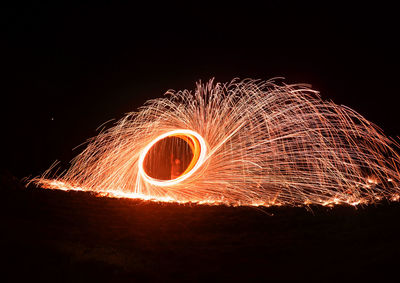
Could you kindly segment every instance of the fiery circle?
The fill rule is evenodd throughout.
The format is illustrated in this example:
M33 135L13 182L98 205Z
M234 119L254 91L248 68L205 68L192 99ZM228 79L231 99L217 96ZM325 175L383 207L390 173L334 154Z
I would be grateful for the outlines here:
M165 133L157 137L144 148L140 155L138 164L139 174L145 181L153 185L160 186L171 186L179 183L185 180L191 176L199 169L204 162L206 158L206 152L207 150L206 143L201 135L194 131L183 129L179 129L181 130L176 130ZM162 180L153 178L148 175L144 169L144 161L150 149L158 142L167 137L177 137L181 138L187 142L191 149L193 153L193 157L187 168L185 170L180 176L174 179L168 180Z

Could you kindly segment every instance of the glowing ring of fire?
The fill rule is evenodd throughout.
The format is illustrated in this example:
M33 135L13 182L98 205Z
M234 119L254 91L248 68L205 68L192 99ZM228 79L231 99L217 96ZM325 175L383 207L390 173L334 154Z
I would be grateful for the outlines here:
M191 130L176 130L168 132L159 136L151 142L145 147L140 155L138 166L139 174L144 180L153 185L160 186L169 186L177 184L185 180L194 174L193 173L199 169L205 160L207 148L206 143L201 135ZM181 138L187 142L191 149L193 153L193 157L191 161L185 171L178 177L174 179L170 180L161 180L150 177L145 171L143 165L146 156L149 150L158 142L163 139L168 137L177 137Z

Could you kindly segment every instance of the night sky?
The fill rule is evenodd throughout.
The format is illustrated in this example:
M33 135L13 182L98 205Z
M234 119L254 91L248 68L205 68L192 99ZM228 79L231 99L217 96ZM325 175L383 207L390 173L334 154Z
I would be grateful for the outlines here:
M1 34L2 56L2 107L1 111L3 150L1 165L19 178L38 175L58 159L66 164L80 151L72 149L97 133L96 128L110 119L119 119L127 112L134 111L148 99L160 97L169 89L194 89L196 80L206 81L211 78L224 82L236 77L243 78L268 79L272 77L285 77L285 83L308 83L321 92L323 98L351 107L382 128L391 136L400 135L398 101L399 61L398 25L394 7L376 6L333 7L324 3L320 6L298 7L287 4L258 6L247 1L227 6L195 2L192 6L150 4L146 7L134 5L97 2L91 4L65 5L56 0L49 3L17 4L2 9L5 31Z

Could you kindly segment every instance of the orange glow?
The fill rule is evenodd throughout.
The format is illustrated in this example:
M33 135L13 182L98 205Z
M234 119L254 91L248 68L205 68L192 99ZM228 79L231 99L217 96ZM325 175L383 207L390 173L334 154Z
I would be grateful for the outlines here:
M281 206L285 204L273 200L269 201L255 201L239 203L230 203L223 199L214 199L192 200L177 200L171 197L158 197L139 193L125 192L117 190L108 190L106 191L102 191L96 192L96 196L101 197L121 198L142 200L147 201L170 203L188 204L189 203L211 205L220 205L243 206L266 207ZM319 205L328 207L332 207L336 205L349 205L355 207L359 205L366 205L373 202L381 200L381 198L377 197L373 199L360 198L358 199L350 197L346 199L332 198L334 199L324 200L320 199L319 201L315 202L306 201L302 204L296 206L302 206ZM45 189L53 189L65 191L77 191L88 192L88 189L80 187L74 187L74 186L64 182L55 180L46 180L40 185ZM400 194L393 194L389 199L394 202L400 201Z
M87 147L72 161L69 169L56 177L51 176L52 167L41 176L32 180L37 185L51 189L89 191L101 196L132 198L165 202L262 206L278 206L282 205L299 206L317 205L330 206L342 204L356 205L371 203L384 199L395 201L400 200L400 160L398 143L385 135L379 128L350 108L322 100L318 92L303 85L278 85L270 81L255 81L250 79L222 84L211 81L205 84L199 83L195 91L169 92L167 97L151 100L137 112L129 113L112 127L91 140ZM163 140L168 147L170 141L184 144L184 149L191 152L175 173L173 161L175 153L160 149Z
M162 187L167 186L172 186L183 181L192 176L194 172L199 169L205 160L207 149L206 144L203 138L197 133L193 131L189 130L176 130L165 133L159 136L147 145L140 154L138 166L139 170L140 177L144 179L147 182L153 185ZM170 180L161 180L155 179L149 176L145 171L143 165L146 156L151 148L158 142L163 139L167 137L175 137L173 136L182 138L186 140L191 148L193 153L193 157L190 163L184 172L177 178Z

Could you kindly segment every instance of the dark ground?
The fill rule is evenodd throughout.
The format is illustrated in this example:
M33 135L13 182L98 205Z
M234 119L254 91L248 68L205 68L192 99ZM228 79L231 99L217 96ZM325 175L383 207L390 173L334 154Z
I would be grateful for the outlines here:
M208 281L212 279L239 281L257 280L332 281L375 279L386 281L397 273L400 248L398 243L400 234L398 223L400 212L400 203L387 203L357 208L341 206L333 208L313 207L311 211L304 208L275 207L262 209L243 207L210 206L165 204L125 199L99 198L86 193L54 191L22 187L10 174L2 174L1 179L1 193L3 200L1 208L2 226L6 228L1 234L4 275L12 282L37 279L56 282L97 281Z

